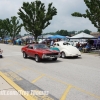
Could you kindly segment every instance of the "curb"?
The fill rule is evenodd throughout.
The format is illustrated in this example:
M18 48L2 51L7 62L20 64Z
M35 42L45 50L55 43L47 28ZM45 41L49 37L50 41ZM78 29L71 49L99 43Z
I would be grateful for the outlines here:
M0 71L0 76L9 84L18 92L19 91L23 91L20 93L22 97L23 97L27 100L37 100L35 99L30 95L25 92L27 91L25 91L15 83L11 80L4 74ZM28 95L23 95L25 94L27 94ZM23 93L24 93L24 94L23 94Z

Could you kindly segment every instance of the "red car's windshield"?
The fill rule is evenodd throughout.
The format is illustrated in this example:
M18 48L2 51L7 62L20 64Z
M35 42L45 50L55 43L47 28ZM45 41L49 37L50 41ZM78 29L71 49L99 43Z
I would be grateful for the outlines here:
M35 44L34 47L34 49L50 49L44 44Z

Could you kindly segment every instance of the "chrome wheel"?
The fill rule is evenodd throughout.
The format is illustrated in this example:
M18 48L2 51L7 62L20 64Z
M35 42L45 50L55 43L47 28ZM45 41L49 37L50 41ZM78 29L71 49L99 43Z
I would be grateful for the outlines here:
M62 52L61 55L62 58L65 58L66 57L64 52Z
M23 53L23 57L26 58L27 58L27 55L24 51Z
M40 61L40 58L37 54L35 57L35 61L38 62Z

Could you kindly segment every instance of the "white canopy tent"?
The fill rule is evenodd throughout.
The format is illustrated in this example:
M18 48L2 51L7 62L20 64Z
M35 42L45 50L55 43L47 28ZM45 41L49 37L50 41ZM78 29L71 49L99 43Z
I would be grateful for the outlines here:
M87 39L96 38L94 36L87 34L83 32L80 33L74 36L70 37L70 39Z
M30 35L28 35L21 38L25 40L26 39L34 39L34 37Z

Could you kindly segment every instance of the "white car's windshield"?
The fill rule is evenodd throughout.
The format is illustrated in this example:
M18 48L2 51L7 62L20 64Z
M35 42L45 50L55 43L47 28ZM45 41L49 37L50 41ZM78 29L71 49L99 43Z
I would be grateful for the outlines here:
M66 42L64 43L62 44L64 45L71 45L67 42Z
M36 44L35 46L34 44L34 49L50 49L44 44Z

